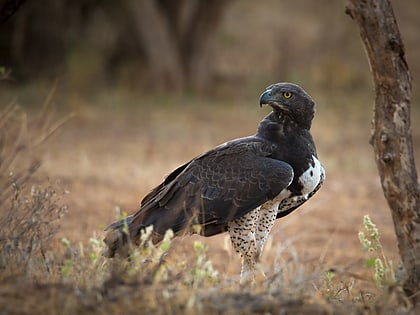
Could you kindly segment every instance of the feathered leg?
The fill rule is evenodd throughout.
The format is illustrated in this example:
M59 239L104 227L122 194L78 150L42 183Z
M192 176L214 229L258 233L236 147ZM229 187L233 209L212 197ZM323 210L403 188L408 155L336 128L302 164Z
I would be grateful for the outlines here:
M256 261L258 253L257 246L257 242L255 236L255 232L259 215L259 210L258 208L229 223L228 227L232 243L235 249L242 257L242 261L241 282L246 279L250 279L253 280L255 275Z
M263 250L269 234L275 222L277 214L279 202L267 202L260 208L258 220L256 223L255 236L257 248L257 253L258 259L262 254Z
M262 253L266 241L276 219L278 205L278 201L272 203L267 203L263 206L252 211L242 217L231 222L228 227L232 243L236 251L241 254L242 258L241 282L247 279L254 280L257 263Z

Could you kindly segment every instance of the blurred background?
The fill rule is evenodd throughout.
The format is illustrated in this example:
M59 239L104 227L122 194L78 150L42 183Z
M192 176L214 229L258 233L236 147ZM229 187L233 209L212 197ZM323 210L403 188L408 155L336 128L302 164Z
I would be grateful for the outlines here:
M57 181L69 193L65 198L70 210L62 223L61 236L83 241L94 231L102 234L102 227L115 219L114 209L130 212L136 209L140 199L176 166L222 142L254 133L259 122L270 110L258 108L259 96L266 86L278 81L290 81L302 85L316 100L318 111L312 128L319 155L327 170L327 180L323 189L300 210L280 221L272 240L293 244L307 260L315 259L348 265L360 263L357 231L362 227L362 216L368 212L383 232L386 250L395 258L397 253L390 214L382 194L369 141L373 99L373 85L357 26L345 13L345 0L216 0L210 1L188 0L124 0L120 1L98 0L46 0L25 2L11 18L0 26L0 108L16 102L27 113L26 120L45 115L54 127L46 130L54 135L26 153L26 157L38 157L42 163L39 178ZM406 50L406 57L413 77L412 124L417 161L420 156L419 96L420 57L420 2L416 0L392 1ZM218 237L208 240L222 259L227 254ZM37 134L28 127L27 138Z
M248 0L207 1L187 0L173 1L165 0L125 1L89 0L74 1L56 0L45 0L42 5L34 1L26 1L14 16L0 27L0 63L3 78L1 85L8 87L21 87L36 83L48 86L54 83L66 92L89 96L103 89L119 89L132 93L163 93L182 92L237 95L255 97L265 85L274 81L295 81L307 87L331 91L356 91L368 88L370 84L369 72L355 23L344 13L346 1L332 0L308 1L304 0L288 1L265 0L258 3ZM420 72L420 66L417 57L420 53L418 41L420 3L414 0L393 1L395 12L406 46L407 58L414 77Z

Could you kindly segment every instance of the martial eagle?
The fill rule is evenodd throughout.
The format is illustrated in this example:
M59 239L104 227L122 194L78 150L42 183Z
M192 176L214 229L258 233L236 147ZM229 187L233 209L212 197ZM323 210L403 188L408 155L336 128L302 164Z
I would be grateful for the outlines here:
M275 220L290 213L310 198L321 186L325 177L324 168L318 159L314 142L310 132L311 125L315 112L315 104L311 97L298 85L290 83L277 83L268 87L260 97L260 106L270 105L273 111L261 121L255 135L226 142L180 166L167 176L164 181L143 198L139 210L125 219L113 223L105 230L110 230L104 241L108 247L106 256L112 257L117 253L125 255L128 241L138 245L141 232L148 226L153 226L152 242L155 244L161 241L166 231L170 229L177 235L185 233L198 233L204 236L210 236L228 231L235 249L242 257L242 271L241 276L254 275L256 264ZM199 224L199 230L192 227Z

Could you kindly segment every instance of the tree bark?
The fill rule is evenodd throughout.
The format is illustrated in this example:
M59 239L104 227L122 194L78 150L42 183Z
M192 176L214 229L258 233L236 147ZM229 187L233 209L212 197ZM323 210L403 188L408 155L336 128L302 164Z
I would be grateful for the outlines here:
M410 120L410 108L411 78L404 54L404 48L391 4L388 0L350 0L345 12L358 24L362 40L366 50L372 73L375 89L374 113L371 143L374 149L376 162L379 173L383 191L391 211L404 275L400 280L407 295L415 303L419 303L420 299L419 287L420 281L420 191L414 159Z

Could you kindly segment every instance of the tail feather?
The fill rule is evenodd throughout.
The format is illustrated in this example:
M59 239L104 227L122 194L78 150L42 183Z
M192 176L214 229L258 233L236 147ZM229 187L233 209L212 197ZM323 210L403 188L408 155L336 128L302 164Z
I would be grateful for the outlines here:
M149 225L154 228L148 238L153 244L159 243L163 238L167 230L170 229L177 235L185 226L185 213L181 211L175 212L176 216L169 214L167 209L158 207L157 203L150 202L133 215L112 223L104 229L108 232L104 239L104 243L108 246L102 253L105 257L111 258L117 255L124 258L128 256L130 252L130 244L141 246L141 235ZM177 220L173 220L175 216Z
M103 241L107 246L102 253L102 255L108 258L111 258L118 254L120 257L124 258L129 256L129 246L128 235L124 231L120 229L116 229L109 232L105 237Z
M125 259L129 254L129 239L127 233L127 229L123 228L130 224L134 216L127 216L127 217L118 221L112 223L103 230L108 231L108 232L103 241L107 246L102 253L103 256L110 258L114 257L117 254Z
M118 221L116 221L107 226L104 230L105 231L111 230L122 229L125 225L129 225L133 219L133 216L131 215Z

